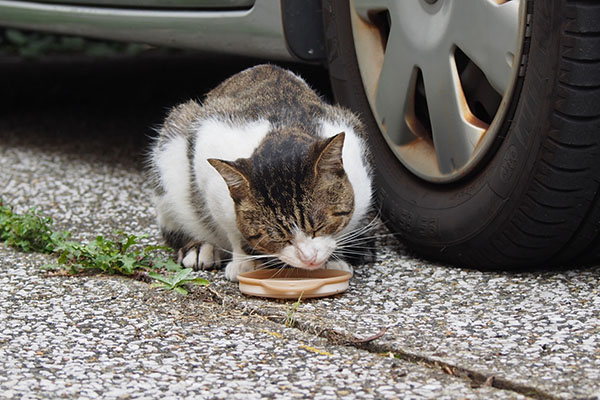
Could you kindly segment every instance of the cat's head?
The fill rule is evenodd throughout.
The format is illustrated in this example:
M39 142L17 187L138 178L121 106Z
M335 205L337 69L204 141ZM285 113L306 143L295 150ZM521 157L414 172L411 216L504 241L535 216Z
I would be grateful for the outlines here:
M239 159L233 162L213 159L207 160L220 174L227 184L234 203L238 228L250 248L255 252L275 256L288 265L305 269L316 269L322 267L336 249L336 238L349 223L354 211L354 192L343 166L342 155L345 133L310 144L300 156L263 163L255 159Z

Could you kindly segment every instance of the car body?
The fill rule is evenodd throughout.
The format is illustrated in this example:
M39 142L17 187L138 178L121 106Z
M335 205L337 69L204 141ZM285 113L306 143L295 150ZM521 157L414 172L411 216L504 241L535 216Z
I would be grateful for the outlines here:
M273 60L288 61L301 60L316 61L324 57L320 2L307 1L298 6L299 2L264 0L229 0L225 1L211 0L147 0L143 1L101 0L80 0L73 2L54 0L41 2L0 0L0 26L131 42L142 42L159 46L194 49L212 52L248 56ZM302 38L298 39L298 30L302 30Z

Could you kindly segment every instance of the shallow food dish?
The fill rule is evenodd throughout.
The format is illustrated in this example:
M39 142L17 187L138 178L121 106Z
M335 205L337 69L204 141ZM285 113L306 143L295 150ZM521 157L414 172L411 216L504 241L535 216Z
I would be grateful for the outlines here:
M350 279L352 274L346 271L321 269L312 271L295 268L285 268L281 269L266 269L251 271L238 275L239 287L241 292L248 295L264 297L277 298L295 299L302 295L302 298L323 297L332 295L343 292L348 288Z

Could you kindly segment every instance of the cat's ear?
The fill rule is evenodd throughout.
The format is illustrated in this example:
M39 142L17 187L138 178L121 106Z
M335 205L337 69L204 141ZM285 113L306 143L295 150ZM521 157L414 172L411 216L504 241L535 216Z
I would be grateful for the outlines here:
M317 158L315 165L315 174L324 173L328 173L343 174L344 172L342 158L342 153L345 135L346 133L342 132L326 140Z
M206 159L217 171L224 179L229 189L232 198L236 203L240 201L249 194L250 188L250 184L245 174L236 166L235 162L221 160L219 159Z

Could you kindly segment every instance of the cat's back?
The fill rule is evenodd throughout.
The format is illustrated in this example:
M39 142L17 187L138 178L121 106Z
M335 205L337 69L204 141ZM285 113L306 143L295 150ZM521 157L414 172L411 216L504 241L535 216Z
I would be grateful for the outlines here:
M178 136L186 136L192 132L193 124L195 120L197 120L201 112L201 107L195 100L190 100L172 108L165 120L159 132L159 141Z
M264 64L249 68L234 75L227 79L208 93L201 103L191 100L176 107L169 114L161 130L161 135L165 139L193 134L200 124L210 120L225 123L229 126L241 126L259 121L267 121L272 128L298 128L313 136L318 136L323 121L337 122L343 121L362 131L360 121L348 110L327 104L303 79L290 71L274 65Z
M207 112L236 120L267 120L273 125L287 126L310 125L314 119L326 114L326 105L323 101L308 85L304 80L290 71L270 64L264 64L247 69L231 77L208 93L202 106Z
M321 102L320 99L304 80L290 71L274 65L268 64L262 64L247 69L238 73L227 79L207 94L205 104L207 104L224 99L229 99L244 103L252 103L258 101L264 102L265 104L274 102L278 100L296 98L301 103Z

